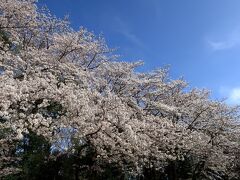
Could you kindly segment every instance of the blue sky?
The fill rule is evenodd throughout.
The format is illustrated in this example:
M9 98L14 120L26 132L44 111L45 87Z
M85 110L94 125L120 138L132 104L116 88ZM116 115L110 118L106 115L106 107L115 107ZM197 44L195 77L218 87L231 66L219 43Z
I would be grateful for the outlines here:
M96 34L103 33L108 45L112 48L119 48L117 54L121 55L122 60L128 61L143 60L146 64L140 69L144 71L149 71L164 65L171 65L170 77L175 78L182 76L192 87L205 88L210 89L214 98L223 98L228 97L227 102L231 104L240 103L240 1L238 0L171 0L62 0L39 0L39 4L44 4L58 17L62 17L67 14L70 16L70 22L76 31L81 25Z

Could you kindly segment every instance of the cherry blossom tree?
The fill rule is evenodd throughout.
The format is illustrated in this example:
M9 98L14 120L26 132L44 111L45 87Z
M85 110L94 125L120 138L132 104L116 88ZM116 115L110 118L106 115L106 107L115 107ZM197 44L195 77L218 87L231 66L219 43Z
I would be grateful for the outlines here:
M221 178L225 176L232 178L238 177L237 171L238 163L235 159L239 156L239 108L230 106L223 102L211 100L208 90L186 90L187 84L183 79L171 80L168 75L168 68L163 68L147 73L138 73L135 69L143 64L139 61L132 63L120 61L112 49L108 48L102 36L96 36L82 27L77 31L71 29L67 20L61 20L51 15L46 8L38 9L34 0L2 0L0 4L0 64L1 70L0 85L0 173L2 177L7 175L22 172L21 166L15 165L22 160L21 153L26 150L19 145L28 143L28 137L32 134L42 138L50 144L51 150L47 158L54 159L68 155L76 158L86 156L86 147L92 149L92 158L94 163L86 166L100 172L103 164L114 164L125 173L132 177L144 177L144 170L154 170L166 174L171 179L181 178L178 169L181 163L191 162L191 178ZM76 166L76 172L80 173L82 164Z

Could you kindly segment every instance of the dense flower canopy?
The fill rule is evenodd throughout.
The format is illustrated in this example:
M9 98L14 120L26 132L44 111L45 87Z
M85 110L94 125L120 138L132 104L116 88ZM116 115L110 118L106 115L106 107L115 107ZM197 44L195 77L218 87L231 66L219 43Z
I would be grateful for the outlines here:
M34 0L1 0L0 7L0 134L0 174L3 176L21 171L22 169L13 165L17 161L21 161L21 157L16 155L23 150L15 147L17 143L25 141L27 134L34 133L45 138L51 145L52 152L57 149L62 154L75 154L77 147L88 145L94 148L96 155L94 160L96 165L104 162L117 164L121 168L133 175L140 175L145 167L154 168L161 171L172 161L183 161L190 157L194 157L195 174L200 173L207 177L215 177L220 172L226 174L231 178L236 177L237 159L239 148L239 107L231 107L222 102L210 100L208 91L195 89L186 91L187 84L183 79L171 80L168 76L168 68L163 68L147 73L139 73L134 70L143 63L141 62L132 63L120 61L112 49L108 48L103 39L81 27L78 31L71 29L67 20L60 20L53 16L45 9L38 9ZM197 168L202 164L201 170ZM58 155L51 153L53 157Z

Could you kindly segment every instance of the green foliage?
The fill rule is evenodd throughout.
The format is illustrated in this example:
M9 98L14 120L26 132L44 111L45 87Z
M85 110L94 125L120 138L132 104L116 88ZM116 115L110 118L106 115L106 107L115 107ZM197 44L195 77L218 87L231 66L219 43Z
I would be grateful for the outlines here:
M194 157L190 156L190 155L181 161L170 161L164 169L157 170L153 167L144 167L142 176L133 177L127 173L116 164L110 164L106 162L102 162L96 161L96 154L94 147L92 147L90 142L80 143L75 138L75 142L73 139L74 146L76 150L74 153L65 153L58 149L53 150L51 145L43 136L39 136L32 132L25 135L22 141L18 143L15 150L15 155L22 158L15 166L23 170L18 174L10 175L4 178L4 180L51 180L57 179L58 180L86 180L84 179L93 180L118 180L125 179L148 180L160 180L191 179L200 180L205 178L201 172L204 167L203 161L195 164ZM209 174L211 173L213 177L223 177L220 180L228 177L220 172L213 172L208 169Z
M76 144L76 152L71 154L66 154L58 150L52 150L50 144L42 137L31 132L25 135L22 141L17 144L15 151L16 156L21 157L22 160L17 163L16 167L23 169L20 173L16 175L11 175L4 177L4 180L35 180L50 179L66 180L97 179L104 179L108 180L119 179L123 179L124 175L121 171L117 166L118 165L104 163L100 164L96 164L95 157L96 159L96 153L94 149L90 144L86 143L84 145Z
M3 43L3 46L8 46L6 45L10 46L11 45L11 41L9 39L9 34L5 31L0 29L0 41L4 42Z
M35 134L31 132L30 134L25 135L23 140L17 144L15 151L15 156L23 158L18 163L16 166L21 168L22 170L19 174L15 175L10 175L5 178L6 179L17 180L24 179L28 180L33 179L38 179L42 177L47 175L48 174L43 174L48 168L47 158L49 157L50 153L50 144L42 137Z
M40 108L39 111L44 117L50 117L54 119L55 119L64 114L65 113L63 107L60 103L53 101L52 100L48 106L44 108Z

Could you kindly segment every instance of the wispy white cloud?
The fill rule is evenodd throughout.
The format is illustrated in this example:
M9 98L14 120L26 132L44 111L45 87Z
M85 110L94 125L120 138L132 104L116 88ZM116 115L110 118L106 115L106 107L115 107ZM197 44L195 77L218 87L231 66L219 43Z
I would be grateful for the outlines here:
M235 88L230 91L230 92L228 101L233 104L240 104L240 88Z
M230 88L225 87L221 87L220 89L220 93L221 95L226 97L226 103L233 105L240 105L240 87Z
M120 18L119 17L115 17L115 22L117 26L117 27L116 31L121 34L126 38L132 43L142 48L145 48L145 45L144 44L139 37L138 38L136 34L134 34L129 25Z
M236 44L237 46L236 42L228 41L214 41L208 40L208 45L214 50L220 50L229 49L235 46Z
M236 30L230 32L223 35L221 36L225 38L212 39L214 38L207 38L207 43L209 47L213 50L224 50L233 48L239 45L240 45L240 29L238 28L234 29Z

